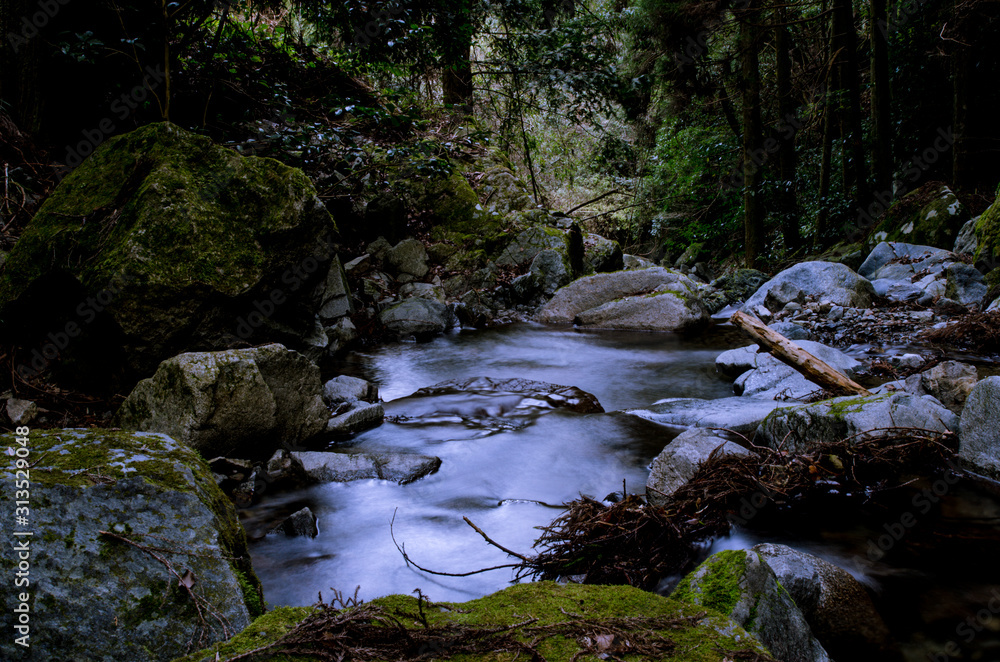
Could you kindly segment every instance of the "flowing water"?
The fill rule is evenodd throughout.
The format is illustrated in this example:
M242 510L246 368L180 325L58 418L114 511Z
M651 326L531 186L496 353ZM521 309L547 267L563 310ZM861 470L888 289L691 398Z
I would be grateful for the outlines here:
M651 460L677 432L615 411L671 397L721 398L732 395L731 384L715 374L714 359L723 350L746 343L730 329L718 329L698 339L651 333L574 331L518 324L500 329L454 333L425 344L403 343L349 356L339 370L377 382L386 405L387 422L333 448L361 452L406 452L441 457L440 471L406 486L376 479L329 484L272 496L241 514L251 536L260 535L279 518L307 504L319 518L320 534L315 539L266 536L251 545L254 564L271 606L313 604L320 593L328 600L334 589L367 598L419 589L435 601L465 601L502 589L513 579L510 567L458 578L432 575L407 565L397 545L417 564L434 570L457 574L511 563L513 559L487 543L462 519L467 517L502 546L529 555L538 530L561 512L554 506L585 494L599 499L618 491L642 492ZM884 502L863 510L820 504L805 516L761 518L708 549L747 548L761 541L779 542L828 558L875 588L876 600L908 660L919 660L953 640L975 660L1000 660L1000 597L994 602L996 613L984 613L1000 583L996 560L1000 501L980 489L963 486L949 488L926 516L911 505L920 485L899 493L891 510ZM575 386L596 396L608 414L579 414L508 394L454 393L408 398L415 391L441 382L483 377L498 379L526 379ZM922 524L893 541L887 554L876 560L871 548L906 509L923 516ZM978 615L970 642L962 619Z

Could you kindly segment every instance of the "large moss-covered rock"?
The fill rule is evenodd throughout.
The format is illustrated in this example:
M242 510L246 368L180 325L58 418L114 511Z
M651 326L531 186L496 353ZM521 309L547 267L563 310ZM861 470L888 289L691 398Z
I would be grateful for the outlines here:
M170 660L200 646L223 640L247 626L264 609L260 585L250 565L244 532L233 507L214 482L209 468L194 451L161 434L97 430L48 430L29 434L30 508L29 523L13 530L31 530L31 538L14 538L5 524L5 539L30 542L29 586L0 592L4 613L11 614L20 602L20 593L27 593L30 610L30 652L15 644L11 628L0 643L0 659L58 661L71 660L140 662ZM14 461L0 467L0 499L9 505L15 502ZM0 571L13 582L15 574L15 554L0 553ZM21 448L13 435L0 436L0 447ZM198 605L179 582L187 576Z
M996 201L979 217L975 227L975 232L977 243L975 258L977 265L984 264L987 268L983 271L991 271L1000 265L1000 186L998 188Z
M305 174L271 159L246 157L168 123L159 123L108 140L63 180L25 229L0 277L0 304L8 331L19 330L27 342L75 324L76 333L61 353L92 380L113 374L116 364L123 363L133 374L151 371L162 360L187 349L228 349L247 338L291 341L311 333L331 259L335 225Z
M905 196L888 210L877 227L873 237L879 241L901 242L943 248L951 250L963 226L970 218L968 210L961 203L949 187L940 182L930 182Z
M125 429L165 433L200 452L207 458L223 455L246 457L268 456L280 442L292 444L309 439L323 431L330 416L323 401L319 369L305 357L278 344L271 344L259 348L183 354L162 362L153 377L142 380L125 400L115 418L115 424Z
M517 585L479 599L463 603L423 604L422 610L415 597L398 595L375 599L371 604L395 614L424 614L430 627L442 627L454 624L487 628L520 624L536 619L511 632L518 639L528 642L536 638L537 651L549 662L564 662L624 656L631 660L625 639L604 635L600 625L612 619L636 619L630 624L621 620L611 623L618 629L644 636L661 636L675 642L669 658L677 662L719 662L765 652L760 643L740 627L710 609L695 607L674 600L626 586L561 585L547 581ZM274 642L308 616L310 609L283 607L263 616L231 641L199 652L175 662L227 661L242 653ZM462 655L455 659L502 661L525 659L524 653L491 651L485 644L482 653ZM645 618L679 619L672 628L644 630ZM574 622L579 626L562 633L555 631L558 624ZM401 622L408 628L423 627L416 619L404 617ZM295 656L297 662L314 662L316 658ZM273 658L276 662L289 662L292 658L280 655Z
M871 283L843 264L813 261L799 263L779 273L756 291L746 302L742 310L760 314L762 308L776 313L790 302L802 303L810 296L819 300L828 299L832 304L847 307L867 307L876 293Z
M776 658L785 662L827 662L829 658L822 645L815 639L805 618L789 594L778 581L774 572L756 552L748 550L729 550L715 554L682 580L672 595L676 599L716 610L728 616L760 640Z
M400 167L389 180L393 189L402 199L409 212L423 216L442 233L474 233L482 229L480 225L491 217L481 207L478 196L464 176L455 168L446 173L441 170L429 171L410 166Z

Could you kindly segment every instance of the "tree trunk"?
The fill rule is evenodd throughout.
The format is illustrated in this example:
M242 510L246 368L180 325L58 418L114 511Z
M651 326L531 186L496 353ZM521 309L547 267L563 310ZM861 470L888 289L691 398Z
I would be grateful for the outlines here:
M847 95L846 123L850 139L845 147L844 156L850 159L847 170L855 190L854 201L857 206L867 205L869 198L868 173L866 164L862 125L860 78L860 64L857 51L857 36L854 23L852 4L851 0L833 0L835 48L840 52L840 80Z
M781 133L777 138L779 142L778 150L780 185L779 183L776 203L786 250L795 253L801 246L801 238L799 228L799 214L796 189L796 175L797 163L795 147L795 135L797 131L797 123L795 119L796 105L793 97L791 79L791 62L790 55L791 41L786 21L786 12L780 9L777 15L778 23L776 27L776 67L779 125Z
M889 64L887 38L886 34L888 22L887 0L871 0L870 38L871 44L871 110L874 148L873 157L873 172L876 191L892 192L892 152L890 107Z
M869 391L779 333L771 329L758 319L742 312L735 312L730 319L732 324L743 331L764 350L801 374L809 380L825 389L844 395L872 395Z
M471 108L473 104L473 88L471 58L471 42L465 49L461 56L446 64L443 74L443 98L444 104L459 107Z
M742 120L743 140L742 144L745 251L746 268L755 268L764 243L764 211L761 188L763 158L765 153L762 143L762 128L760 94L761 81L758 52L760 45L760 13L755 0L751 0L746 10L739 17L740 86L742 97Z
M44 96L42 92L45 78L42 74L42 50L45 28L36 26L31 18L37 13L41 13L36 2L29 0L3 0L0 4L0 39L4 40L0 48L0 99L10 105L9 115L22 131L36 139L40 138L43 130Z

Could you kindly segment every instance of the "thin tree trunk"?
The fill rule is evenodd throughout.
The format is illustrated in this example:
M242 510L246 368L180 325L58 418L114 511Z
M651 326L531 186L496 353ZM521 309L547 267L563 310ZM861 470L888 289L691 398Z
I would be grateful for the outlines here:
M742 155L743 161L745 258L746 268L755 268L764 243L764 211L761 188L761 170L763 155L760 92L761 82L758 51L760 44L760 14L756 1L752 0L740 18L739 34L740 56L740 84L742 96L742 124L743 132Z
M847 94L847 105L846 122L850 140L845 147L845 157L850 159L848 170L855 189L854 200L856 205L867 204L869 197L868 175L863 138L860 81L860 64L857 51L857 36L854 23L852 4L851 0L834 0L835 38L839 41L841 82Z
M10 105L10 116L22 131L36 139L40 138L44 129L43 118L45 107L43 89L44 82L41 47L46 37L42 33L45 29L34 25L30 18L39 11L37 3L30 0L1 0L0 5L0 38L3 42L0 46L0 99Z
M873 167L874 183L877 191L891 191L892 181L892 164L890 86L888 49L886 33L888 22L887 0L871 0L870 38L872 51L871 60L871 110L874 148L873 159Z
M799 228L799 214L796 189L796 175L797 163L795 147L795 134L797 130L794 122L796 107L792 92L790 51L791 42L784 9L777 13L778 23L776 27L776 67L779 125L782 129L782 134L778 136L779 143L778 152L780 182L777 195L777 210L779 214L782 233L786 249L790 252L796 252L801 246L801 238Z

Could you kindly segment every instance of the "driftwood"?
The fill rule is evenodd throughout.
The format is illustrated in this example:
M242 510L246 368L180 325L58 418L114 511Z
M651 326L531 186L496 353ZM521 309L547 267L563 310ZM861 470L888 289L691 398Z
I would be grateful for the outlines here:
M756 318L745 313L737 311L730 319L732 323L746 333L763 349L816 384L827 390L846 395L872 395L869 391L780 334L768 327Z

